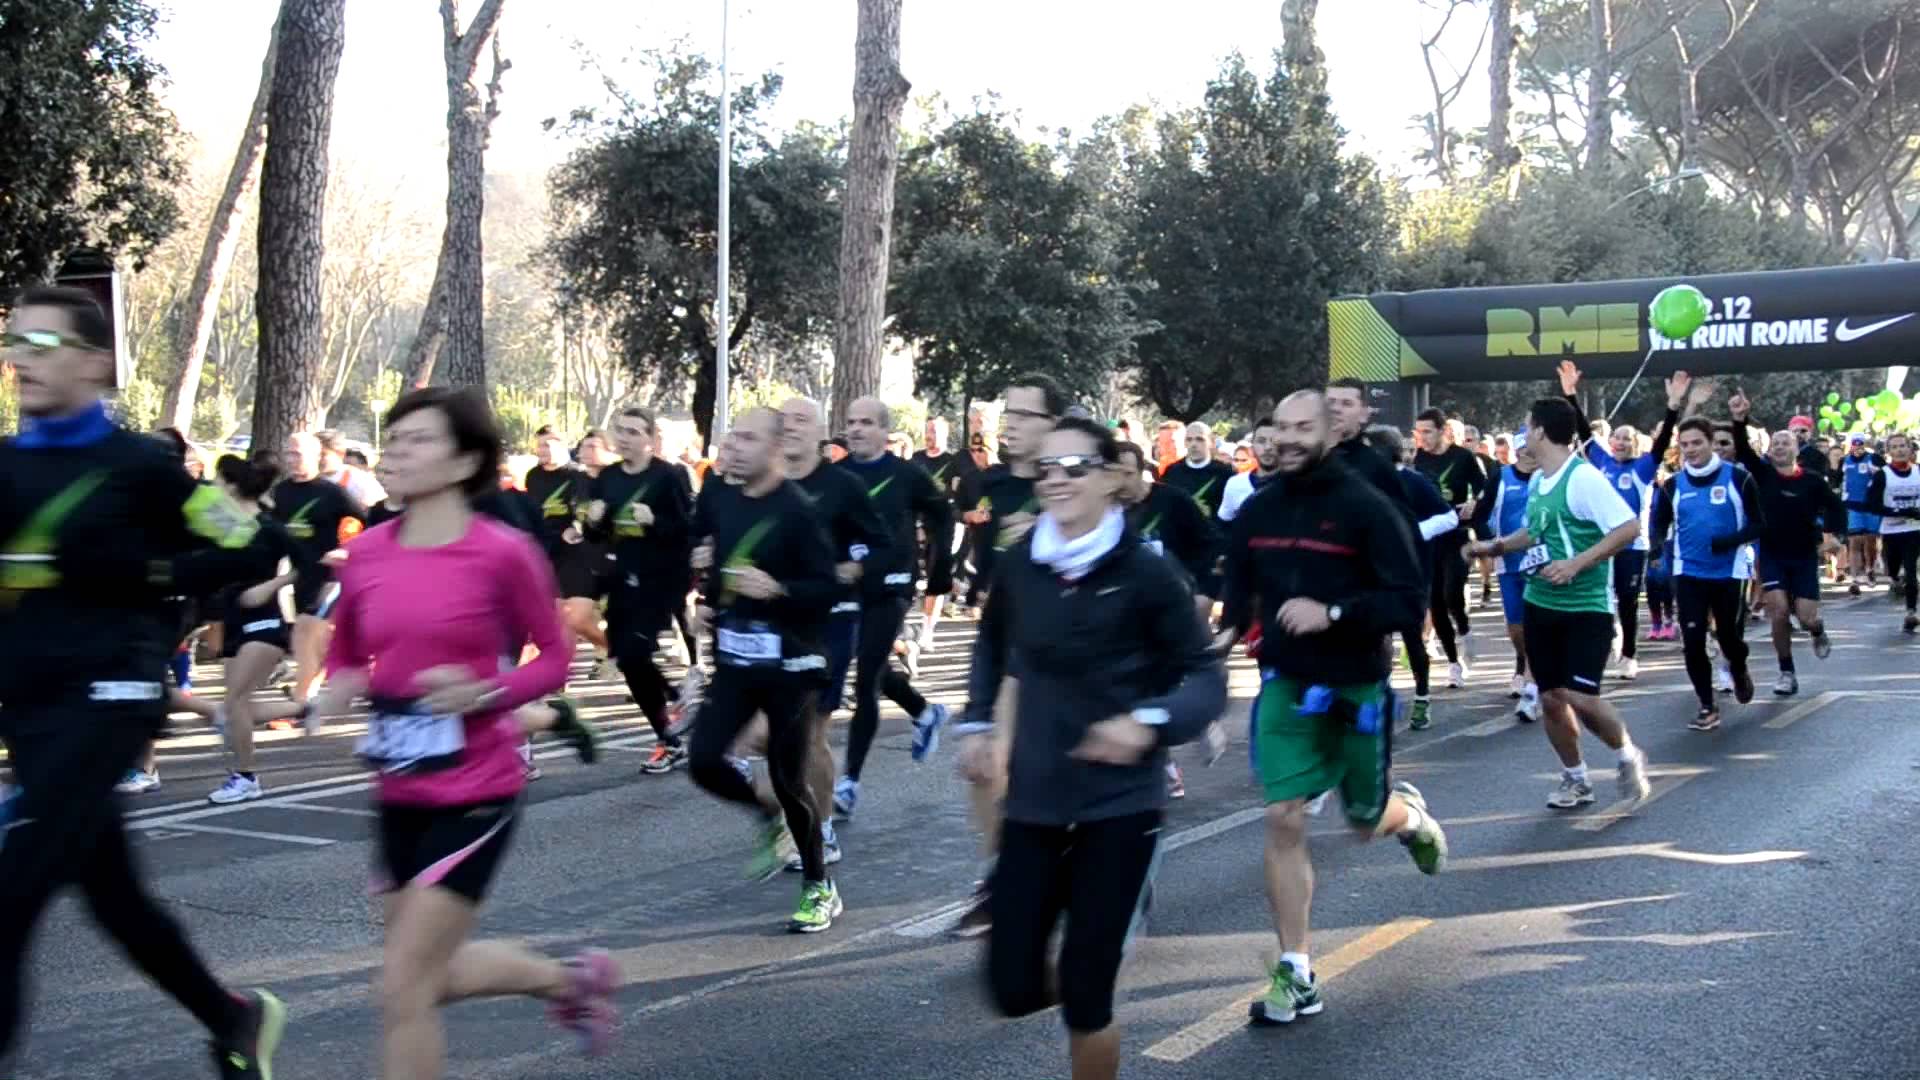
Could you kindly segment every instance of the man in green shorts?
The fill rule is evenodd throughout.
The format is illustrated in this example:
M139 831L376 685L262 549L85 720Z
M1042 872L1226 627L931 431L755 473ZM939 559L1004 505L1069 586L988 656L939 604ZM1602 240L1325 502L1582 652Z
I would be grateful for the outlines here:
M1393 835L1407 846L1419 870L1438 873L1448 853L1445 836L1414 786L1390 781L1393 719L1386 636L1419 623L1427 597L1405 516L1366 479L1329 455L1330 419L1322 393L1301 390L1275 408L1278 495L1249 500L1234 521L1226 564L1225 629L1216 646L1228 647L1261 618L1263 683L1255 706L1253 742L1267 806L1266 874L1271 910L1281 952L1268 992L1251 1006L1255 1022L1283 1023L1323 1010L1308 957L1308 931L1313 875L1306 839L1307 818L1331 791L1340 792L1349 824L1366 837Z
M1510 535L1470 546L1469 555L1525 554L1518 569L1525 575L1524 651L1541 694L1543 726L1563 766L1563 780L1547 802L1552 809L1573 809L1595 801L1579 743L1582 724L1617 753L1619 790L1623 799L1644 799L1649 792L1645 754L1636 747L1616 710L1599 696L1613 632L1611 557L1629 546L1640 531L1640 521L1599 471L1573 450L1578 427L1572 406L1564 399L1545 398L1533 403L1526 439L1538 465L1529 482L1526 527Z

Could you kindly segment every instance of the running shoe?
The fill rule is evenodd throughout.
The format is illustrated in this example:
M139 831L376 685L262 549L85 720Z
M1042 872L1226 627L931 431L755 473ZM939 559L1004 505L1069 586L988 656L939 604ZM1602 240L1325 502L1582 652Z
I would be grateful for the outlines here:
M1166 767L1166 778L1167 798L1172 799L1183 799L1187 794L1183 778L1177 764L1169 760Z
M587 949L564 963L570 982L564 996L550 1004L548 1012L550 1021L579 1037L582 1053L596 1058L607 1052L620 1015L611 997L622 983L622 972L617 962L604 949Z
M1517 673L1512 676L1508 695L1509 699L1518 699L1522 697L1525 691L1527 684L1524 674Z
M1916 629L1920 629L1920 615L1916 615L1916 612L1909 611L1903 621L1902 629L1903 633L1911 635L1915 633Z
M262 789L256 778L249 778L237 773L230 773L225 782L206 797L210 802L219 805L226 805L262 798Z
M1646 640L1651 641L1663 640L1664 623L1654 619L1649 626L1646 635Z
M1621 798L1637 801L1646 799L1650 793L1650 782L1647 775L1647 761L1645 753L1636 746L1631 755L1620 761L1617 773L1617 786Z
M828 882L806 882L803 888L800 904L788 925L789 932L807 934L822 932L831 927L833 919L844 911L843 902L835 884Z
M684 762L688 756L684 746L677 745L671 746L663 744L656 744L649 756L642 762L641 771L646 774L657 775L669 773Z
M834 812L842 818L851 818L859 799L859 782L847 776L842 776L835 784L833 799Z
M1594 791L1590 783L1563 776L1559 785L1547 800L1547 806L1553 809L1566 810L1593 803L1595 799Z
M1300 1016L1317 1015L1325 1009L1315 982L1311 977L1303 978L1286 961L1278 961L1270 972L1271 984L1266 994L1251 1003L1249 1012L1251 1020L1257 1024L1288 1024Z
M1816 657L1823 660L1828 658L1832 651L1832 643L1823 626L1811 635L1813 651Z
M1408 850L1416 866L1422 873L1430 876L1438 874L1444 868L1448 853L1448 844L1444 831L1427 806L1420 791L1412 784L1402 781L1394 785L1394 790L1406 803L1420 810L1423 823L1415 830L1399 837L1400 841Z
M143 794L157 790L162 786L156 770L151 772L137 769L129 769L121 781L114 786L117 793L132 795Z
M1849 584L1848 591L1849 596L1856 597L1860 596L1862 591L1859 583L1855 581Z
M1412 699L1409 723L1410 730L1425 730L1431 726L1430 707L1430 699L1423 696L1417 696Z
M1618 670L1618 678L1624 681L1636 681L1640 670L1636 658L1626 657L1621 660Z
M1541 707L1537 688L1531 687L1515 707L1514 714L1517 722L1529 724L1537 722L1540 715Z
M921 763L936 752L939 744L939 730L948 719L949 711L945 705L930 703L920 716L914 719L911 755L914 762Z
M933 653L936 649L935 628L930 624L924 624L918 636L918 643L922 653Z
M1457 661L1449 663L1448 674L1448 687L1457 689L1463 686L1466 675L1466 669L1463 663Z
M270 731L289 732L300 726L296 718L289 717L285 718L278 718L268 721L266 726Z
M273 1080L272 1061L285 1027L286 1013L284 1004L272 994L262 989L234 995L244 1013L237 1031L229 1037L212 1043L211 1051L222 1080Z
M594 764L599 758L598 736L593 726L582 719L574 702L569 698L562 696L548 700L547 705L556 712L556 721L550 733L574 749L583 764Z
M1204 738L1207 750L1207 758L1206 763L1209 767L1216 763L1225 753L1228 748L1228 738L1224 725L1216 721L1209 724L1205 732Z
M1784 697L1794 696L1799 689L1795 673L1784 671L1779 675L1772 692L1777 696Z
M1695 719L1689 723L1689 729L1696 731L1709 731L1719 728L1721 720L1717 709L1701 708L1698 712Z
M983 879L977 883L969 905L950 932L954 937L967 938L981 936L991 931L992 919L990 881Z
M668 706L668 735L677 738L681 737L696 724L703 700L706 676L703 670L696 665L689 667L683 678L675 701Z
M793 841L783 818L776 816L765 819L754 856L750 859L746 873L749 880L766 881L779 874L788 857L793 851Z
M823 862L827 865L832 865L842 861L843 852L836 835L823 837ZM803 861L797 849L788 857L784 869L788 872L799 872L803 870Z
M909 638L897 643L904 659L904 664L910 678L918 680L920 672L921 647L917 640Z
M1715 687L1721 693L1733 693L1736 689L1735 680L1729 667L1723 662L1716 665Z
M523 764L523 777L525 781L530 783L542 779L544 775L543 771L539 766L529 763Z
M1749 668L1744 663L1731 673L1736 701L1742 705L1751 702L1755 693L1755 686Z

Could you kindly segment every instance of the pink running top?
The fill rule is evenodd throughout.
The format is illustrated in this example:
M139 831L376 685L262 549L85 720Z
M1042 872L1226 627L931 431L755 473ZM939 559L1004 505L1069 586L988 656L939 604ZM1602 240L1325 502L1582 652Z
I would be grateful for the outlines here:
M449 806L495 801L515 796L526 787L519 747L524 738L512 710L560 689L567 680L572 647L552 599L558 594L548 561L527 537L487 517L476 515L463 538L440 547L414 548L400 544L400 520L367 530L350 545L350 559L336 571L341 589L326 667L330 678L343 671L361 673L373 698L414 699L424 693L415 676L439 665L462 664L477 678L494 680L504 691L489 710L464 717L465 750L456 764L442 770L415 774L381 774L379 801L413 806ZM502 674L502 657L516 658L529 640L540 650L537 659Z

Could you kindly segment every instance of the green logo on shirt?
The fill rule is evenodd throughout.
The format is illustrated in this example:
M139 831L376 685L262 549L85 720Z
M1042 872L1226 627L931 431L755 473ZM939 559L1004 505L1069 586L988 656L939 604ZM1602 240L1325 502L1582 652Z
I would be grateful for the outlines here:
M58 532L74 511L107 479L108 472L101 470L84 475L41 506L0 552L0 593L11 594L28 590L48 589L57 586L61 579L54 565L59 546Z

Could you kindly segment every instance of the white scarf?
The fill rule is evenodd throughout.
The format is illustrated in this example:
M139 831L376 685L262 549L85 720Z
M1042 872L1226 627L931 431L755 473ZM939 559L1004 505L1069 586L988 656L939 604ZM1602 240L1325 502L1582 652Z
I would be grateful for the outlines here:
M1124 516L1118 508L1110 508L1096 527L1078 538L1068 539L1064 537L1058 524L1050 513L1043 513L1034 527L1031 549L1033 561L1046 565L1056 574L1069 581L1076 581L1085 576L1097 562L1116 547L1124 533Z
M1689 464L1684 465L1685 471L1691 476L1697 479L1705 479L1717 473L1724 462L1717 456L1705 466L1699 468Z

